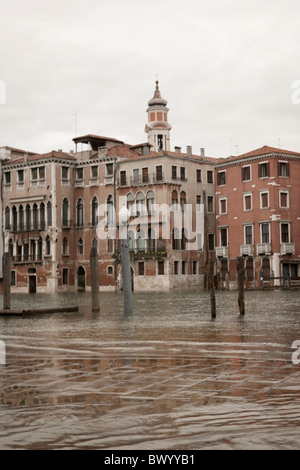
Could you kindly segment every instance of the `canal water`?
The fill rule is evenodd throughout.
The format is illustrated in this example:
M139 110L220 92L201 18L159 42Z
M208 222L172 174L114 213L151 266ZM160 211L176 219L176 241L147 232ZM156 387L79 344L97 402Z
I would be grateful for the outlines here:
M0 317L0 340L5 343L5 364L0 364L0 449L89 449L138 450L265 449L298 449L300 441L300 371L297 352L292 346L295 341L300 340L300 291L245 292L246 313L244 317L239 316L236 292L216 291L217 317L213 321L210 317L210 301L208 292L135 293L134 298L134 314L124 317L122 294L101 294L101 311L92 314L90 294L12 295L12 308L27 308L45 306L79 306L79 312L36 315L25 317Z

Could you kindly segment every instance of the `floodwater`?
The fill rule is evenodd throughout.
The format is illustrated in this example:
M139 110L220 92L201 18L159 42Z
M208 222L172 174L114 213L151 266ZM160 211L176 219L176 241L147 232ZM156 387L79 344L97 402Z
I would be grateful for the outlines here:
M90 294L32 295L13 295L11 308L41 306L79 306L79 312L48 314L26 317L0 317L0 340L6 343L6 364L0 365L0 449L89 449L138 450L265 449L299 449L300 438L300 366L291 356L298 351L292 348L293 341L300 340L300 291L281 291L245 292L246 312L244 317L239 316L236 292L216 291L217 315L215 320L210 319L210 301L208 292L135 293L134 298L134 314L124 317L122 294L101 294L101 312L91 313Z

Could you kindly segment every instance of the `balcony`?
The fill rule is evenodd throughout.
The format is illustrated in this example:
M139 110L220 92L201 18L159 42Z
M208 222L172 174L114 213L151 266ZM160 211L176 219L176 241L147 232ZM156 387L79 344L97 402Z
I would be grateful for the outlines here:
M64 230L68 230L70 229L72 225L72 221L68 219L63 219L62 222L62 229Z
M222 246L220 247L216 247L216 256L219 258L228 258L228 247L226 246Z
M290 243L281 243L280 246L280 254L283 255L293 255L295 252L295 245L296 244L288 242Z
M257 255L270 255L271 253L271 244L269 243L259 243L261 244L257 244Z
M43 231L46 230L46 222L37 222L35 223L28 223L30 224L24 223L16 223L11 225L7 225L5 226L5 230L16 233L19 232L39 231Z
M162 172L158 172L153 174L153 183L160 183L164 182L164 174Z
M13 264L25 264L42 263L43 259L42 260L42 256L38 255L17 255L11 257L11 260Z
M250 244L246 245L241 245L240 248L240 256L253 256L254 254L254 246L253 244Z

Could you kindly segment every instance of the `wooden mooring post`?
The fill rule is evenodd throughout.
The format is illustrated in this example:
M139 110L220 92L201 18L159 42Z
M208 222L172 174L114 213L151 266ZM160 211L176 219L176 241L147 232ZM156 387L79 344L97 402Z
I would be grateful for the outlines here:
M244 290L245 273L244 266L244 261L243 257L239 257L238 259L237 257L237 273L238 293L238 302L240 314L243 315L245 314Z
M122 271L124 304L124 313L129 314L133 313L132 298L132 285L131 274L130 257L128 241L127 239L121 239L121 259Z
M3 267L3 309L6 310L10 310L11 306L11 263L10 256L8 252L4 252L2 259Z
M214 274L214 259L211 257L209 260L209 269L208 274L209 283L208 281L210 292L210 296L211 312L211 316L212 318L216 318L216 306L215 293Z
M91 282L92 304L92 311L96 312L100 310L99 293L99 284L98 263L98 258L97 249L94 247L91 248L90 257L90 270Z

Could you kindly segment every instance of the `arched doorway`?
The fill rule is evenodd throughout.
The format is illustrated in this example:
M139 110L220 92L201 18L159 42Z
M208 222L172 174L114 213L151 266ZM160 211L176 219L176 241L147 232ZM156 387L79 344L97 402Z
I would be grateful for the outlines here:
M77 273L77 278L78 292L84 292L85 290L85 285L86 281L85 276L85 270L83 266L79 266Z

